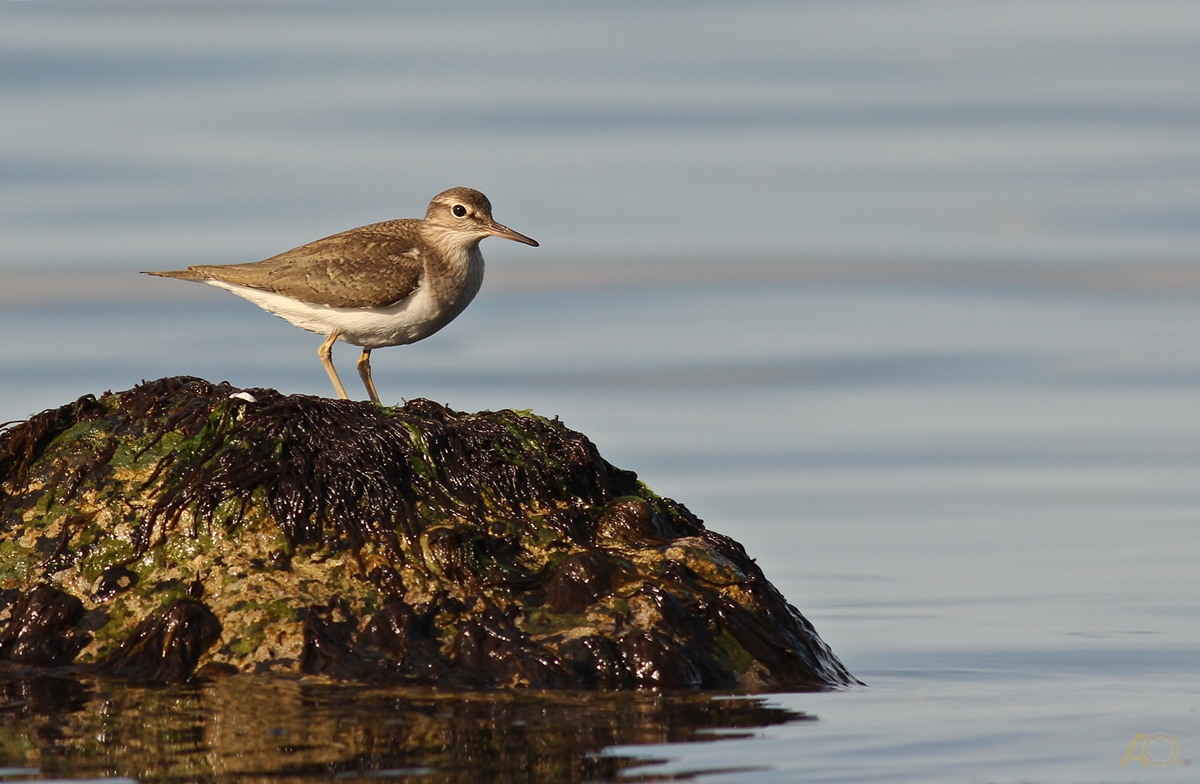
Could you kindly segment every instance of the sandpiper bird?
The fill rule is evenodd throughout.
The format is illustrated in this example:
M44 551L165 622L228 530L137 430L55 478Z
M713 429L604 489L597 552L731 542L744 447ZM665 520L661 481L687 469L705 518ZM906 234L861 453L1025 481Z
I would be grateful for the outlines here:
M348 398L332 362L332 345L339 340L364 348L356 366L372 401L380 403L371 375L369 359L372 349L414 343L435 333L460 314L480 290L485 264L478 245L484 237L497 236L537 247L539 243L494 221L489 200L479 191L461 187L444 191L432 199L425 218L385 221L338 233L256 263L190 266L187 270L150 272L145 274L203 282L232 292L299 327L327 336L317 352L340 398Z

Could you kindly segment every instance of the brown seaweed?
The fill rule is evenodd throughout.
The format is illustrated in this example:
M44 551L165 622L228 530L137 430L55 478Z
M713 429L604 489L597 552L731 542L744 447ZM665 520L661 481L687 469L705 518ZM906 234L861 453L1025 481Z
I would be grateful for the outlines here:
M69 664L91 639L87 634L77 631L76 627L84 617L84 607L80 600L48 585L40 584L23 593L11 607L8 622L0 634L0 659L20 664L53 667Z
M95 664L95 670L102 673L140 681L174 683L188 680L196 668L200 658L220 637L221 623L210 609L200 602L187 599L180 599L173 602L157 614L141 623L117 650Z

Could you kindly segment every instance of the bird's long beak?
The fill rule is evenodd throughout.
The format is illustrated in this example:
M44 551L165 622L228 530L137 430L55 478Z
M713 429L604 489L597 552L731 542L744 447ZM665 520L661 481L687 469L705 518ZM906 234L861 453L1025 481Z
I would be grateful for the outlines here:
M521 234L498 223L493 221L486 227L491 235L511 240L532 246L538 247L539 243L531 238Z

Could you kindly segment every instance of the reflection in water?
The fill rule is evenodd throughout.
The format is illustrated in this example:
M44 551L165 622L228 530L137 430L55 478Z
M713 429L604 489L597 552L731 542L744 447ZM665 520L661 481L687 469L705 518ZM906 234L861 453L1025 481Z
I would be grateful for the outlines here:
M719 698L695 693L665 694L597 692L441 692L429 689L387 689L240 676L186 686L140 687L112 681L80 681L46 676L20 679L0 678L0 766L36 768L46 777L128 777L140 780L219 780L263 776L275 780L366 776L419 777L421 781L591 781L611 779L650 760L601 754L609 746L709 741L748 736L757 728L815 717L768 705L761 696Z

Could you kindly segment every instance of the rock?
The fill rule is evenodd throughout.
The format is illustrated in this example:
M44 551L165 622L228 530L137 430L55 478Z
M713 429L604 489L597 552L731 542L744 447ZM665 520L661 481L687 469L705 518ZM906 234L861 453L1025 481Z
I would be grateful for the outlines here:
M463 414L422 399L394 408L229 386L176 376L52 409L0 431L0 658L6 667L78 667L148 681L186 681L199 666L204 673L264 672L467 687L705 688L812 689L856 683L803 616L783 599L737 542L710 530L682 505L652 493L635 475L607 464L587 437L529 412L504 411Z

